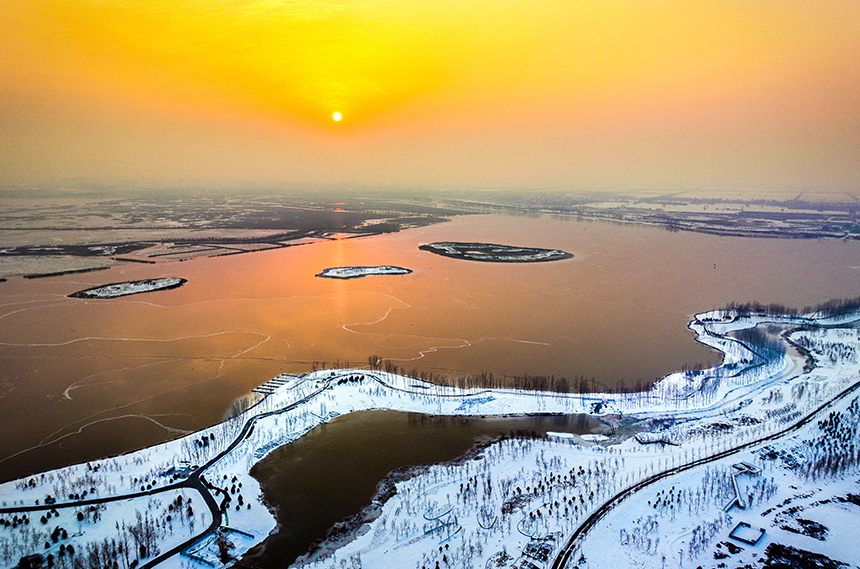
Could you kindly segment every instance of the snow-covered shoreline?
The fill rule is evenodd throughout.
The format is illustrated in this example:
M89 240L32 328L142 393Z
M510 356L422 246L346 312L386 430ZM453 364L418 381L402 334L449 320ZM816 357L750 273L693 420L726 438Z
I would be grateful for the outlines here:
M461 566L482 566L492 557L500 568L515 563L540 531L558 548L564 537L610 490L659 469L756 436L790 421L857 381L858 330L850 325L859 315L837 319L814 316L774 317L761 314L744 315L731 311L713 311L697 315L690 325L698 340L726 354L721 365L705 371L672 373L643 394L560 394L498 389L463 389L439 386L384 372L361 370L321 370L298 376L280 376L269 383L271 394L241 415L189 436L122 456L64 468L0 485L4 520L26 507L45 509L46 498L59 513L44 524L35 521L0 531L0 567L12 567L23 554L56 551L59 543L45 549L46 533L60 523L78 530L69 540L79 552L123 537L123 528L137 524L137 512L157 512L169 505L161 488L187 480L197 468L208 483L223 489L219 502L226 496L233 556L237 557L278 528L274 516L262 502L260 485L248 474L252 466L271 451L298 438L323 422L347 413L379 408L442 415L493 415L594 412L653 420L654 435L679 446L643 445L630 438L610 444L557 435L545 441L503 441L487 446L480 455L454 464L438 465L396 484L396 492L361 534L311 566L334 566L342 560L360 557L366 566L416 566L457 558ZM805 326L790 338L813 357L817 367L809 373L788 353L762 362L747 345L727 334L766 323ZM168 526L155 524L153 547L163 553L183 543L195 526L199 532L211 521L200 493L184 489L194 514L175 515ZM73 506L84 499L118 497L143 492L110 517L111 525L91 518L88 508ZM211 562L219 565L216 545L197 546L194 554L168 557L160 566L204 567ZM426 509L446 495L455 495L450 525L427 528ZM575 515L570 496L559 503L561 491L577 496ZM144 564L156 555L151 547L138 562ZM550 496L555 507L531 504ZM443 551L430 544L444 538ZM473 499L479 487L484 503ZM457 533L441 538L447 527ZM528 495L521 486L534 487Z

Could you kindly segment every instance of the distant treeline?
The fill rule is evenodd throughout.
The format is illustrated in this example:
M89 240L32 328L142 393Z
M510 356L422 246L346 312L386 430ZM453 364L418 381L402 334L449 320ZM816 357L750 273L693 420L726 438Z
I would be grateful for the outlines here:
M806 314L814 314L825 317L842 316L860 309L860 297L849 299L835 299L813 306L807 306L802 309L792 308L778 303L764 304L755 301L744 303L732 303L724 310L734 310L744 317L753 314L765 314L769 316L776 316Z
M800 196L790 200L755 199L749 200L741 200L722 198L700 198L694 197L673 199L664 197L650 198L636 198L628 195L628 199L649 203L655 203L663 205L686 205L690 204L707 205L740 205L749 206L782 207L792 210L822 211L842 211L853 215L860 212L860 204L855 201L817 201L800 199Z
M433 383L461 388L506 389L531 390L560 393L591 393L609 389L592 378L588 378L584 376L577 376L572 379L550 375L495 375L491 372L482 372L475 374L469 374L453 377L437 376L431 373L427 380ZM419 379L426 373L413 370L412 374L416 373Z

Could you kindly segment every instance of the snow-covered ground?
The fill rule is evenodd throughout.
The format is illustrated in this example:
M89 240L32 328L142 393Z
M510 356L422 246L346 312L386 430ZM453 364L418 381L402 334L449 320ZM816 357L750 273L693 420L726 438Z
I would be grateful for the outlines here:
M185 279L169 277L171 278L161 278L110 284L84 290L74 293L71 296L83 298L113 298L161 290L176 288L183 285L186 281Z
M361 278L366 276L381 275L403 275L412 273L411 269L388 265L381 266L352 266L328 268L315 276L320 277L342 279L348 279Z
M420 249L441 255L461 259L477 261L498 262L544 262L572 258L572 254L559 250L522 247L485 243L440 242L421 245Z
M195 531L200 534L212 520L201 493L193 486L162 490L192 479L195 471L221 491L214 497L219 504L229 495L221 538L211 534L159 566L218 567L222 552L236 557L277 529L276 520L262 502L260 486L248 473L251 467L275 448L295 440L322 422L354 410L387 409L445 415L481 415L594 412L622 425L634 419L649 430L638 441L622 428L607 438L552 433L545 439L499 441L463 461L426 468L396 485L396 493L381 506L378 516L358 529L353 539L298 562L317 567L548 567L581 522L616 493L657 474L769 436L774 438L716 461L706 462L653 482L621 502L579 541L568 566L718 566L720 554L758 567L768 555L787 554L781 544L858 565L860 550L837 543L860 512L850 496L858 494L858 405L853 394L794 432L779 434L860 379L860 332L849 318L742 316L730 311L699 314L691 324L699 340L726 353L723 365L705 371L672 373L645 394L555 394L497 389L462 389L438 386L385 372L361 370L322 370L296 377L284 375L266 384L270 395L239 416L184 438L115 458L73 466L0 485L0 506L18 511L0 513L0 567L13 567L24 554L49 553L61 545L73 544L77 555L116 557L120 568L152 560L156 550L165 553ZM764 325L805 325L789 338L815 360L814 370L804 371L805 358L793 350L766 353L729 334ZM145 495L108 503L101 519L73 526L67 517L88 507L61 507L79 501L137 493ZM728 537L740 520L751 526L737 531L765 530L765 537L753 547ZM59 517L39 520L46 510L24 513L20 509L54 500ZM55 543L43 536L61 522L70 530ZM757 467L762 473L733 475L742 461ZM747 508L724 509L735 497L735 483ZM71 568L70 555L54 555L53 564ZM824 542L783 527L820 534L826 526ZM150 539L142 551L138 539ZM146 515L157 521L146 526ZM180 504L172 494L184 494ZM26 515L29 523L14 521Z

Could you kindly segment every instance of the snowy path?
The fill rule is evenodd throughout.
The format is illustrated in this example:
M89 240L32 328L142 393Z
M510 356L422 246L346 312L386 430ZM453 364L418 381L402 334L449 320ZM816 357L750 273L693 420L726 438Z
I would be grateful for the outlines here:
M562 569L566 567L588 533L607 514L624 500L648 486L663 479L696 467L720 460L756 446L779 439L802 428L822 413L830 409L837 403L860 388L859 381L811 412L789 427L767 436L761 438L692 462L675 467L651 476L616 494L596 510L579 526L559 552L553 564L551 569Z
M617 471L618 484L601 495L599 486L585 480L599 494L593 503L580 497L581 515L590 514L578 527L574 519L559 529L571 536L552 567L563 568L588 533L613 508L647 486L674 475L719 460L794 432L858 389L855 350L860 341L855 325L839 327L849 321L776 318L778 324L794 325L809 324L824 336L832 325L838 333L824 338L846 348L844 355L823 354L813 378L803 370L804 360L792 354L769 360L727 333L775 321L763 315L739 318L727 313L704 313L690 324L702 342L726 353L723 365L702 372L671 374L649 392L626 397L609 394L552 394L501 389L464 389L428 384L419 380L378 371L356 370L324 370L279 380L275 389L256 405L235 418L195 434L131 454L46 473L56 484L83 480L99 489L87 499L65 499L66 491L52 493L64 501L40 505L37 500L45 497L45 488L27 485L25 479L0 485L0 495L13 505L0 508L0 515L61 509L70 510L122 501L143 502L182 489L196 493L199 507L208 510L204 528L164 540L165 552L140 560L142 568L182 566L179 553L221 528L232 497L228 478L245 483L246 495L256 499L257 511L229 513L231 519L254 534L237 555L263 540L274 524L273 516L259 503L260 487L248 473L252 465L273 450L300 437L314 427L337 416L372 409L388 409L444 415L498 415L546 413L587 413L594 402L601 402L604 413L621 413L641 418L676 418L688 430L727 420L742 409L774 424L777 432L745 431L748 441L702 457L706 444L684 439L685 448L633 450L637 445L600 446L591 441L581 448L573 439L555 438L559 442L546 444L548 461L542 456L528 459L545 471L556 449L574 449L583 465L600 456L627 457L629 466ZM490 509L484 525L476 510L459 514L461 528L445 542L470 542L480 531L496 536L504 532L504 514L490 525ZM425 530L408 520L398 539L385 545L390 536L379 534L378 548L395 547L405 559L423 547L420 537ZM507 492L495 484L473 482L472 488L484 488L499 503L510 498L509 488L536 484L532 471L523 469L512 477ZM797 383L816 386L816 393L807 395L807 405L789 417L783 414L782 393L790 403ZM467 472L435 479L413 498L450 487L453 492L477 470L468 465ZM88 540L102 539L112 528L94 525ZM805 331L797 337L809 346L816 341L815 331ZM779 391L779 401L749 405L753 398L765 399ZM167 476L183 464L190 465L179 480ZM516 527L512 534L495 543L517 544ZM139 475L153 484L137 492ZM678 458L688 463L667 469ZM360 553L373 556L374 545ZM541 501L536 513L551 506ZM615 492L601 507L598 500ZM637 483L636 468L646 477ZM698 392L704 384L712 389L706 393ZM205 438L206 447L194 445ZM222 496L220 505L213 492Z

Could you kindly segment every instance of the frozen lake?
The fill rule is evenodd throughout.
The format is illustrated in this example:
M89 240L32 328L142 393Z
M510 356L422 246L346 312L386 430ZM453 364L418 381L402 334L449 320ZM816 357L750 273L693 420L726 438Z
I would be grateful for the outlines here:
M0 284L0 356L3 362L0 391L6 433L0 442L0 478L6 479L152 444L218 422L235 399L280 372L306 372L313 365L361 365L373 354L391 360L407 373L523 375L586 378L590 385L632 389L674 370L717 363L717 354L694 342L686 325L693 313L749 300L800 307L829 299L860 296L860 243L851 241L749 239L676 232L651 227L539 217L489 215L457 218L451 222L377 237L325 242L269 251L156 265L121 265L105 271L34 280L15 278ZM420 245L439 241L471 241L557 249L574 253L574 258L551 263L522 265L466 262L419 251ZM189 279L181 289L108 300L69 299L67 293L105 283L168 277ZM411 268L413 274L349 280L315 278L326 267L382 264Z

